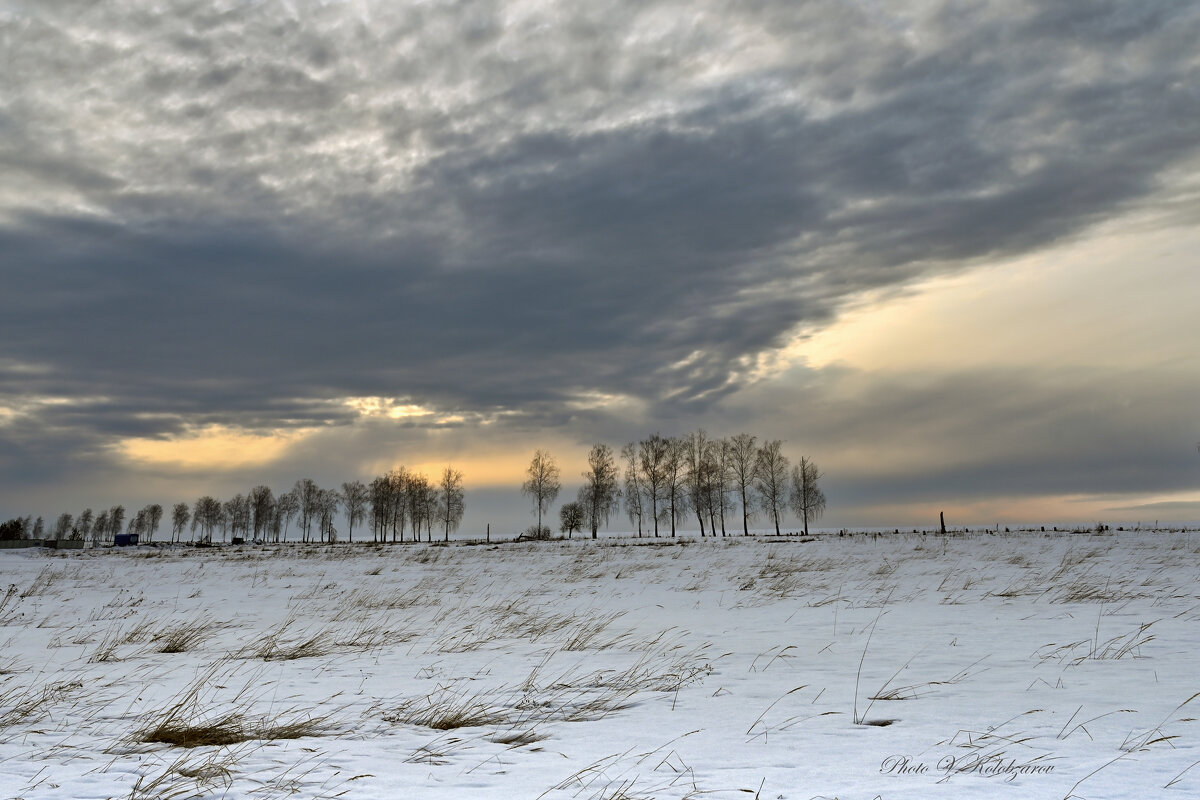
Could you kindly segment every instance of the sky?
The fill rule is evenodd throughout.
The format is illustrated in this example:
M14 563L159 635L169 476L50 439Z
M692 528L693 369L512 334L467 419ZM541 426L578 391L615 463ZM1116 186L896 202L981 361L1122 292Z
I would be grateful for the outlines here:
M533 520L518 486L534 449L555 454L571 497L591 442L619 446L657 432L751 433L818 462L829 503L823 525L935 525L939 510L959 524L1200 519L1200 27L1195 2L900 0L546 3L356 1L0 2L0 518L231 496L263 482L280 491L304 476L331 487L403 465L433 474L449 463L465 472L465 532L518 530Z

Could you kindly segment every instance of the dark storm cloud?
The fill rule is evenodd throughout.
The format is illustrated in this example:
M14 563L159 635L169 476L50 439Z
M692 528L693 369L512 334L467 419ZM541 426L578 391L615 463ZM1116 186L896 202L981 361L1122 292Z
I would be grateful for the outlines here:
M53 394L76 402L24 411L23 424L76 432L80 441L170 433L209 421L263 428L346 422L352 415L335 399L363 395L403 396L448 411L522 410L550 423L571 418L561 403L586 392L630 395L663 409L699 409L741 387L756 358L777 348L798 326L820 324L856 294L997 255L1029 252L1154 197L1169 170L1198 151L1200 117L1197 10L1189 3L947 4L935 7L834 3L610 4L520 10L503 4L298 3L178 3L157 11L140 3L0 5L0 45L7 61L0 96L0 276L0 355L22 369L0 375L0 405ZM63 440L25 433L22 448L58 453ZM18 441L11 424L0 439Z

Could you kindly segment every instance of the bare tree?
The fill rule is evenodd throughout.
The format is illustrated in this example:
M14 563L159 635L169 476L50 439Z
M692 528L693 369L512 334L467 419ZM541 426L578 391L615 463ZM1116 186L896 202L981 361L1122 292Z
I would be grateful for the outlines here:
M578 502L583 510L584 519L582 523L590 528L592 539L597 538L599 527L607 523L611 514L619 508L620 490L618 483L619 474L612 449L606 444L598 443L593 445L588 456L588 469L581 473L585 481L578 492Z
M61 513L56 522L53 536L57 539L65 539L69 536L74 520L73 515L69 513Z
M319 512L319 497L320 489L312 479L305 478L297 481L293 489L299 504L299 522L302 532L302 541L308 542L311 536L312 525Z
M43 538L45 525L43 518L39 515L33 525L31 539L39 539Z
M583 505L577 501L564 503L560 509L560 531L568 534L568 538L571 538L572 533L576 530L580 530L584 522L585 513Z
M758 452L755 471L755 486L761 499L762 506L771 517L774 523L776 535L780 535L780 513L787 503L788 469L789 463L782 451L782 441L772 440L763 444Z
M295 491L289 491L281 494L277 497L275 507L275 521L272 526L276 541L286 541L287 532L291 521L300 512L300 500ZM278 531L275 529L283 529Z
M444 540L448 542L450 530L457 530L461 522L465 510L463 480L463 473L447 465L443 471L438 491L437 512L439 521L444 527Z
M215 528L220 528L222 535L222 541L228 538L231 521L231 517L227 503L222 503L218 502L215 519Z
M712 520L709 486L711 475L708 463L711 459L712 443L702 428L684 438L685 483L691 505L697 516L701 537L705 537L705 525L704 518L707 511Z
M419 482L416 475L402 466L392 469L386 476L385 499L386 517L384 521L384 538L386 542L386 526L391 525L393 543L397 540L397 535L402 541L405 521L410 522L415 540L419 538L419 499L416 492Z
M428 477L423 474L411 474L409 493L411 497L412 519L411 525L414 533L414 541L419 541L421 525L425 526L427 542L432 542L432 527L437 514L438 494L437 490Z
M220 525L222 532L222 542L227 541L231 535L236 537L237 533L237 522L238 516L236 507L243 497L239 494L229 500L222 502L221 507Z
M731 496L733 487L732 452L732 445L730 439L721 439L716 444L714 448L715 463L713 469L713 480L711 486L713 497L712 503L715 507L719 517L722 538L726 536L726 513L732 510L732 503Z
M145 513L145 525L148 536L148 541L152 541L157 531L162 519L163 513L163 508L160 504L154 503L146 506L143 510Z
M249 533L251 522L251 502L249 498L239 493L233 498L224 504L224 510L229 531L231 536L245 538Z
M667 461L671 447L670 442L659 434L655 433L647 439L639 442L638 448L637 467L646 499L650 501L650 510L653 521L655 538L659 537L659 524L666 499L667 475Z
M188 504L180 501L173 506L172 515L172 542L178 542L184 529L188 525L191 516Z
M530 497L537 513L537 526L539 535L542 529L542 516L557 496L561 488L559 467L551 455L539 449L535 453L526 472L527 478L522 487L522 493Z
M275 499L272 490L264 485L259 485L249 491L249 500L252 519L252 534L254 540L264 540L270 529L271 523L275 513Z
M631 442L622 447L621 456L624 466L624 495L627 513L631 524L636 522L638 539L642 537L644 509L643 501L644 493L638 463L637 445Z
M108 511L101 511L96 518L92 531L92 540L93 544L98 544L107 535L109 522L108 519Z
M739 491L743 518L743 533L748 536L748 524L753 515L753 491L757 457L756 436L740 433L731 438L729 452L729 466L735 489Z
M341 491L342 502L348 522L348 533L349 541L353 542L353 529L356 523L362 522L371 498L371 493L367 486L360 481L343 482Z
M676 536L677 522L686 512L689 499L686 478L686 458L687 442L686 438L670 438L666 440L667 446L663 465L665 501L668 507L672 539Z
M413 540L420 541L421 529L426 531L428 541L432 542L432 525L436 517L437 491L430 478L422 473L409 472L404 496L406 500Z
M86 508L79 516L76 521L75 530L78 539L85 540L90 536L94 520L94 515L91 508Z
M198 527L201 531L203 541L211 543L213 531L220 524L222 515L221 504L215 498L206 495L198 499L194 505L192 515L192 527L193 533Z
M120 532L125 520L125 508L121 505L116 505L109 510L109 518L108 531L110 539Z
M318 522L320 540L332 543L337 542L337 536L333 521L339 508L340 496L334 489L318 489L315 501L315 516Z
M792 468L790 502L791 508L803 521L805 535L809 534L809 520L818 520L824 512L826 505L825 495L818 485L821 475L815 463L809 458L802 456L798 464Z
M145 508L143 508L135 513L130 519L127 526L126 532L135 536L140 537L144 535L147 525Z
M386 541L386 528L391 516L391 491L387 474L375 477L368 488L370 495L369 501L370 505L369 514L374 541Z
M405 478L401 488L398 503L402 516L400 528L403 539L403 514L407 514L414 542L420 541L422 529L429 530L428 537L431 541L432 535L431 531L434 507L427 501L435 493L429 478L424 473L410 472L405 473Z

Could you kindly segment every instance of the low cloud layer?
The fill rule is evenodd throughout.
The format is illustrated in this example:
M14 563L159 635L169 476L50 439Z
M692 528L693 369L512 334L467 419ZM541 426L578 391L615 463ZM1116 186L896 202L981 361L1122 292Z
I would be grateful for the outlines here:
M0 45L7 65L0 100L0 381L0 477L11 484L49 481L111 457L110 444L129 437L163 437L214 424L261 431L346 427L360 417L344 398L393 397L450 416L542 430L578 423L585 398L616 398L638 406L640 420L717 418L795 332L820 328L861 293L1038 250L1133 209L1174 207L1171 177L1200 151L1200 11L1185 2L1031 3L524 3L0 3Z

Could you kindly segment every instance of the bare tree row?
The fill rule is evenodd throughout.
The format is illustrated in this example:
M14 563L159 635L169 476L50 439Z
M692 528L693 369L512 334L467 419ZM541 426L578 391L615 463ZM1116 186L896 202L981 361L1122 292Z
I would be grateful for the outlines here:
M665 437L656 433L643 440L626 444L618 457L606 443L592 446L577 499L560 507L560 529L569 536L576 530L590 529L593 537L619 508L621 499L639 538L650 528L658 538L661 526L669 526L672 538L688 514L694 513L702 535L727 535L727 519L739 511L743 535L749 535L750 521L762 511L779 535L783 513L790 507L808 534L809 522L819 519L826 507L826 498L819 485L820 473L814 461L803 455L794 466L783 452L780 439L760 443L754 435L741 433L726 439L714 439L702 429L680 437ZM530 497L537 515L536 537L547 535L541 518L560 492L560 470L552 456L538 449L531 462L521 491Z
M238 539L265 542L286 542L291 524L296 521L302 542L336 542L339 537L334 523L340 512L347 526L347 537L352 542L355 529L369 518L375 540L385 542L390 528L392 541L403 540L406 523L415 541L423 529L431 541L435 524L445 539L460 526L466 505L462 471L446 467L437 485L424 475L400 467L374 479L369 485L357 480L343 483L340 489L323 488L307 477L296 482L293 488L277 495L263 484L223 502L207 494L191 504L179 501L171 509L171 542L181 542L186 534L192 542L211 543L219 533L221 540ZM76 517L68 513L60 515L51 534L54 538L91 540L95 544L112 542L126 524L125 506L118 505L96 515L89 507ZM129 518L126 533L137 534L141 542L153 542L165 512L161 505L151 503ZM47 539L43 518L21 517L6 522L0 535L15 539Z
M51 538L62 540L89 540L95 542L110 542L125 528L126 533L138 535L151 542L158 529L163 515L163 507L158 504L149 504L130 517L126 528L126 511L123 505L117 505L96 515L91 508L87 508L77 516L67 513L60 514L51 530L47 531L43 517L33 518L28 516L8 521L6 532L12 538L34 539Z

